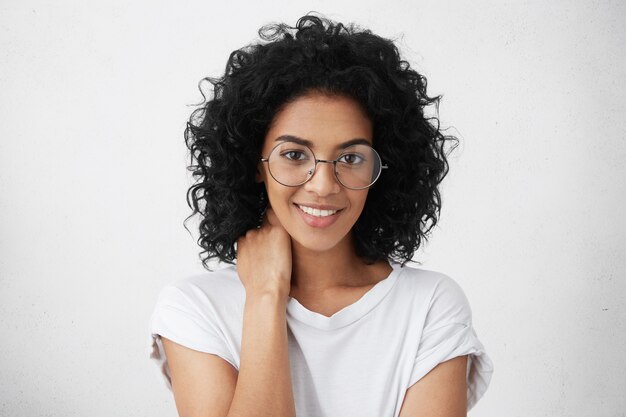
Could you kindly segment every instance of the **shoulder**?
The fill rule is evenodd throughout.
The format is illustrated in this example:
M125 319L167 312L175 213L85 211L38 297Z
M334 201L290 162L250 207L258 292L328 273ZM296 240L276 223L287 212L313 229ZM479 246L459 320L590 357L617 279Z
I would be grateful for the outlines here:
M159 292L157 304L170 306L179 308L184 305L187 308L194 306L200 306L208 304L223 303L233 302L239 299L242 295L245 296L245 290L241 282L238 277L235 266L228 266L223 268L208 272L196 274L177 279L164 286Z
M469 302L464 291L457 281L450 276L441 272L410 266L403 266L402 279L403 291L412 295L419 306L428 311L428 314L440 317L454 318L463 322L467 322L471 320L471 311Z
M456 298L465 298L463 290L456 280L444 273L432 270L410 266L404 266L401 273L403 277L402 282L416 291L422 294L428 294L434 297L446 296Z
M241 328L242 318L242 305L245 300L245 293L234 266L209 272L192 275L173 281L161 289L149 323L151 357L157 360L170 386L170 376L163 344L161 338L164 337L178 344L200 352L217 354L237 368L238 365L233 335Z

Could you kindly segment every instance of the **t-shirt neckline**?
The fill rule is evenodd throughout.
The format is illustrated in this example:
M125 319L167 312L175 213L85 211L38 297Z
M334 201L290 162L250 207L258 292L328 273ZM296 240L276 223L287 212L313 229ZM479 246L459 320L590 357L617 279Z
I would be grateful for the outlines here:
M389 292L394 285L403 269L400 263L393 261L389 261L392 270L388 276L377 283L355 302L345 307L328 318L324 315L310 310L303 306L297 299L290 297L287 306L287 318L296 320L313 327L323 330L334 330L348 325L360 319L380 303Z

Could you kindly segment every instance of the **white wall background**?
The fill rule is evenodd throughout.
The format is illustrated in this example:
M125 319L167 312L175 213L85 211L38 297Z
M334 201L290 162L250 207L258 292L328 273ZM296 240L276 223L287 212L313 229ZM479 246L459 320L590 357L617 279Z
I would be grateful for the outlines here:
M0 416L174 416L174 401L148 356L147 323L159 289L168 282L202 270L195 241L181 225L186 215L187 161L182 132L192 105L201 99L195 85L205 75L219 76L231 51L255 39L258 27L273 20L292 23L311 9L343 22L355 21L384 36L395 38L411 63L428 77L431 94L443 94L441 118L463 142L451 158L452 170L445 183L442 217L429 245L419 255L424 267L448 273L462 285L473 307L475 327L496 366L490 389L469 415L492 417L543 416L618 417L626 414L626 312L626 222L624 218L626 167L626 74L624 54L626 6L620 1L476 1L468 2L410 1L276 2L48 1L1 1L0 6Z

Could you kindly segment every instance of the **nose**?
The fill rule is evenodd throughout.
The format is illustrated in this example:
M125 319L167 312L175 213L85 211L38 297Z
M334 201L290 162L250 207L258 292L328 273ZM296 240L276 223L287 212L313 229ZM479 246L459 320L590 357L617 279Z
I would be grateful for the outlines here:
M305 190L313 192L321 196L337 193L340 191L341 187L335 176L334 169L334 164L331 162L319 161L312 178L309 179L304 185Z

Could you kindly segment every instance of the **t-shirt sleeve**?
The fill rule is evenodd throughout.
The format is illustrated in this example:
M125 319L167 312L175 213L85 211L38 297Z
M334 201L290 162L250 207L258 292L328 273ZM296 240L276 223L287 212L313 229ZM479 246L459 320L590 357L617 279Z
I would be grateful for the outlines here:
M438 283L433 293L410 379L409 386L413 385L440 363L459 356L468 355L467 382L467 410L471 409L487 390L493 371L493 365L477 335L472 325L472 312L468 301L461 287L451 278L446 276Z
M161 338L162 336L188 348L202 352L214 354L229 362L238 370L237 365L218 326L210 320L210 312L201 310L201 306L178 287L171 285L163 288L160 293L150 320L149 342L151 351L150 358L156 362L168 388L171 388L171 377Z

